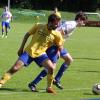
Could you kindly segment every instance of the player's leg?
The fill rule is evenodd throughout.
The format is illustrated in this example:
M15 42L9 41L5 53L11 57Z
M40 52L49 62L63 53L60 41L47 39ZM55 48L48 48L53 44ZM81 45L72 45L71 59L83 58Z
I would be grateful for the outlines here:
M18 59L15 63L3 76L0 80L0 86L1 88L3 84L4 85L7 81L11 79L11 76L21 69L23 65L28 65L34 60L32 59L31 61L31 58L25 51ZM30 57L30 61L28 60Z
M11 76L20 69L21 69L21 68L24 64L21 60L17 60L13 66L6 72L0 80L0 86L1 88L3 84L4 85L9 79L10 81Z
M47 72L48 74L47 69L43 69L33 81L28 84L28 86L31 90L33 92L38 92L37 88L36 87L39 82L46 76L47 76Z
M41 71L38 75L33 81L28 84L30 85L28 85L31 90L31 91L36 92L37 92L37 91L36 87L39 82L46 76L48 71L46 70L48 69L45 69ZM46 51L49 58L53 63L55 67L56 65L56 63L59 57L57 56L59 56L57 52L58 51L58 47L54 45L52 46L51 47L46 50L48 51ZM40 64L37 65L42 66ZM38 60L40 60L39 58Z
M48 74L47 69L43 69L45 70L42 70L39 74L31 83L31 84L36 86L47 74L47 72Z
M8 29L10 30L11 28L10 23L9 21Z
M53 73L54 73L55 66L54 65L51 61L51 59L50 61L47 55L48 54L44 54L42 55L41 56L34 59L35 62L40 66L44 66L44 68L48 70L47 77L47 92L55 93L54 92L53 88L52 90L52 85L54 77ZM30 91L34 91L32 89L32 84L30 88L30 86L28 87L32 90ZM50 88L51 91L49 91ZM39 77L40 77L40 76L39 75Z
M2 21L2 26L1 24L2 30L2 39L4 37L5 27L5 22Z
M53 63L53 67L54 65L56 68L56 63L59 58L60 53L59 52L58 47L55 45L54 45L49 48L48 49L46 52L49 58Z
M46 52L49 58L53 63L53 66L56 66L56 63L59 58L59 54L58 47L54 45L49 48L48 49ZM36 80L34 80L29 84L29 88L32 90L30 91L37 92L36 86L47 74L47 69L46 71L45 69L41 71L39 75L34 79ZM64 52L63 55L65 55ZM40 59L39 58L39 60L40 60ZM39 64L38 63L38 65L39 65Z
M55 92L52 87L53 82L54 78L54 69L57 67L55 66L54 65L51 61L51 60L48 59L46 60L42 63L45 68L47 68L48 72L47 77L47 87L46 91L49 93L55 93Z
M43 69L32 82L29 83L28 86L32 92L38 92L37 88L36 88L39 82L46 76L47 76L48 72L48 70L47 69ZM55 63L54 66L56 66Z
M5 30L6 34L5 36L7 39L9 27L9 23L7 21L5 24Z
M66 70L73 61L73 60L70 54L65 50L65 49L61 51L61 56L64 60L66 62L63 63L58 71L58 72L55 77L54 85L56 85L59 89L63 89L62 85L60 84L60 80Z

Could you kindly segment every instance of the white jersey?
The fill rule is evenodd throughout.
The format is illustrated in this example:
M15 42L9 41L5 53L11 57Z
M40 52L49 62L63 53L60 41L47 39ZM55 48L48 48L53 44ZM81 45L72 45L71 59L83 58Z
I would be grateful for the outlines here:
M12 15L9 11L5 11L4 13L3 11L2 17L2 21L8 22L8 24L11 20Z
M66 39L71 35L72 35L73 31L76 29L77 23L76 21L63 21L65 22L61 22L60 26L55 30L62 32L60 31L63 31L64 35L65 40Z

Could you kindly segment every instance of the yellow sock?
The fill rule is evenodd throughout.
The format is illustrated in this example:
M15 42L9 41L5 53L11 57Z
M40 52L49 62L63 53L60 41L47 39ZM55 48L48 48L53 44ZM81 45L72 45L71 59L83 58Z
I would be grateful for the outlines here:
M7 80L8 81L11 77L11 74L9 73L5 73L1 80L0 81L1 84L5 84Z
M54 76L54 74L48 74L47 77L47 87L52 87Z

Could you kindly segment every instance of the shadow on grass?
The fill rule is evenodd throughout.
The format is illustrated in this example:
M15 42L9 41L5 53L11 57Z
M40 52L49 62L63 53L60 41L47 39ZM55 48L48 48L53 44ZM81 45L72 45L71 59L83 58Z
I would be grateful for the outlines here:
M86 99L80 99L83 100L100 100L100 98L88 98Z
M82 70L78 70L78 72L82 72L93 73L100 73L100 71L96 71L90 70L92 71L86 70L88 71Z
M15 88L14 89L10 88L0 88L0 91L7 91L20 92L31 92L31 91L27 89L23 89Z
M92 93L83 93L83 95L95 95Z
M98 70L79 70L73 69L75 70L67 70L73 72L74 72L87 73L100 73L100 71Z
M14 88L13 89L11 88L0 88L0 93L2 91L3 92L7 91L5 92L9 91L7 92L14 92L12 93L16 92L20 93L21 92L26 93L30 93L28 92L33 93L46 93L46 89L38 89L38 91L36 92L32 92L31 90L27 89Z
M100 58L95 58L83 57L74 57L74 59L80 59L91 60L100 60Z
M100 100L100 98L85 98L83 99L79 99L82 100ZM93 93L84 93L84 95L94 95ZM95 96L96 96L97 95L95 95Z

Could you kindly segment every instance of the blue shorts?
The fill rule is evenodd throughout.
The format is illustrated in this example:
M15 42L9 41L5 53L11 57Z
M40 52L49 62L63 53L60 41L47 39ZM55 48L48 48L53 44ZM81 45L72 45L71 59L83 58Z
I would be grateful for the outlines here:
M56 63L59 57L58 53L57 55L58 49L59 48L55 45L54 45L50 47L46 50L46 52L50 60L54 63Z
M2 21L2 26L5 26L6 28L10 28L10 24L8 22Z
M19 60L23 61L25 67L26 66L27 66L33 62L33 61L41 67L43 62L48 59L49 59L47 55L48 54L44 54L38 57L34 58L33 58L26 52L24 52L19 58Z
M61 50L60 55L61 57L65 57L68 52L66 49L62 49L64 50Z
M50 48L48 48L46 52L50 60L54 63L56 63L59 58L59 56L57 52L58 52L58 47L55 45L51 46ZM63 57L68 53L66 49L64 49L60 52L60 56Z

